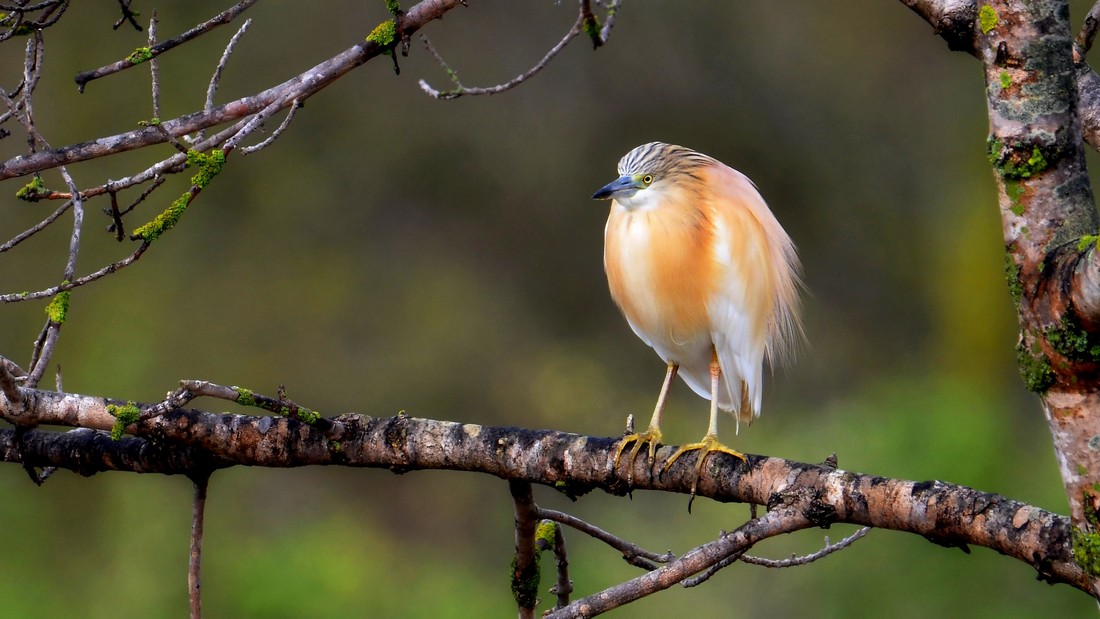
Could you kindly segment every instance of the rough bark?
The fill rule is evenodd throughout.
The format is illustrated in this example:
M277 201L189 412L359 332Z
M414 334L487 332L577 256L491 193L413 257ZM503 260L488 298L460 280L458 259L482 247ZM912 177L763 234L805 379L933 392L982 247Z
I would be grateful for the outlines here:
M653 490L689 494L694 480L694 461L678 462L662 475L656 475L676 447L660 447L653 469L640 457L631 473L625 466L613 469L615 439L583 436L555 431L483 426L400 416L380 418L351 414L331 418L327 431L289 418L208 413L180 408L129 426L136 436L113 441L102 431L114 425L106 406L126 404L97 397L22 389L20 404L0 395L0 416L23 423L84 426L72 432L0 431L0 459L36 467L56 466L87 475L112 470L184 475L237 465L280 467L323 465L388 468L397 473L430 468L486 473L505 479L547 485L575 498L596 489L620 496L632 490ZM711 456L706 473L698 483L697 494L719 501L751 503L789 511L798 517L782 526L798 528L848 523L912 532L948 547L984 546L1032 565L1042 581L1066 583L1090 593L1090 580L1073 559L1069 519L1001 496L938 481L907 481L859 474L835 468L749 454L747 466L736 459ZM663 571L652 586L674 576Z
M1039 394L1049 424L1074 526L1094 534L1100 490L1100 268L1097 247L1098 220L1084 159L1085 140L1097 147L1100 78L1082 61L1083 50L1075 49L1067 1L993 0L986 2L902 0L931 23L952 47L975 55L983 62L990 128L988 152L995 171L1006 249L1006 278L1020 317L1021 335L1017 350L1022 374L1029 389ZM1079 557L1095 576L1100 576L1100 544L1078 544Z

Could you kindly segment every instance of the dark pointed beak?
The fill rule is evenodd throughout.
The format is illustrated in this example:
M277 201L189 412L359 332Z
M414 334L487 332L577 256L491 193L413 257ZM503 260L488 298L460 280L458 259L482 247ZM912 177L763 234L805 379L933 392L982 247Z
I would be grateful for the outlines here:
M635 179L630 176L623 176L606 185L593 194L592 198L597 200L610 199L618 197L628 197L636 192L640 187Z

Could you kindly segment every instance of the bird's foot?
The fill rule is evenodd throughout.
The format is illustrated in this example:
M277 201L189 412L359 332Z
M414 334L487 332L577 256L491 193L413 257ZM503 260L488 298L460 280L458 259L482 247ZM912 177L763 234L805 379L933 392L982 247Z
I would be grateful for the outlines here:
M626 435L620 440L613 463L613 468L617 469L623 452L630 443L635 443L629 454L628 467L628 483L633 484L634 464L642 446L648 443L648 464L651 468L655 459L655 453L657 446L661 444L662 436L659 428L651 427L644 433L631 433Z
M707 434L701 441L681 446L665 463L662 471L663 475L679 457L690 451L700 451L695 467L695 473L691 488L691 498L695 496L698 482L701 477L704 463L709 455L716 452L724 453L739 459L747 464L747 460L744 454L726 446L719 442L714 434Z

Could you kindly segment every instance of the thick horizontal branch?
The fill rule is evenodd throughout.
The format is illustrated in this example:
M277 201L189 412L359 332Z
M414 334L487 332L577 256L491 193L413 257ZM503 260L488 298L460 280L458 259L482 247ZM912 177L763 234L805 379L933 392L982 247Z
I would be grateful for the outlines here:
M257 94L239 99L203 112L198 112L161 122L159 127L148 127L91 141L16 157L0 164L0 180L22 176L63 165L69 164L163 143L171 137L175 138L257 113L278 101L282 102L281 109L291 105L295 99L301 102L320 91L345 74L391 48L366 39L364 41L285 82ZM400 16L397 31L406 37L461 3L461 0L422 0Z
M395 472L430 469L469 471L550 486L574 497L596 489L620 496L632 490L653 490L689 494L694 480L694 461L678 462L662 475L657 475L675 447L662 446L652 470L641 457L633 470L613 469L615 438L590 437L562 432L476 425L399 416L378 418L349 414L332 419L343 431L335 437L294 419L207 413L195 410L176 409L128 427L137 437L114 442L101 433L88 430L63 433L28 430L17 443L14 431L0 431L0 459L31 466L68 468L83 474L112 470L181 474L236 465L279 467L326 465L388 468ZM883 478L772 457L749 455L747 465L733 458L713 456L696 494L724 502L743 502L770 506L804 505L801 514L818 526L847 523L912 532L949 547L984 546L1032 565L1044 581L1065 583L1090 592L1088 579L1072 558L1069 519L998 495L939 481L918 482ZM65 425L106 430L115 423L106 406L125 404L103 398L22 388L20 402L14 405L0 394L0 416L21 425Z

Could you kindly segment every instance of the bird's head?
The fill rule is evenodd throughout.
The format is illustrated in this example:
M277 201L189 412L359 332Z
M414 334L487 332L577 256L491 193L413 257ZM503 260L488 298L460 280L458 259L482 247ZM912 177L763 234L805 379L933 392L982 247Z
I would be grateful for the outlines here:
M611 199L630 210L646 210L658 207L665 192L699 179L694 173L701 166L713 164L712 158L685 147L658 142L651 142L640 146L627 153L618 163L619 178L599 189L592 197L599 200Z

